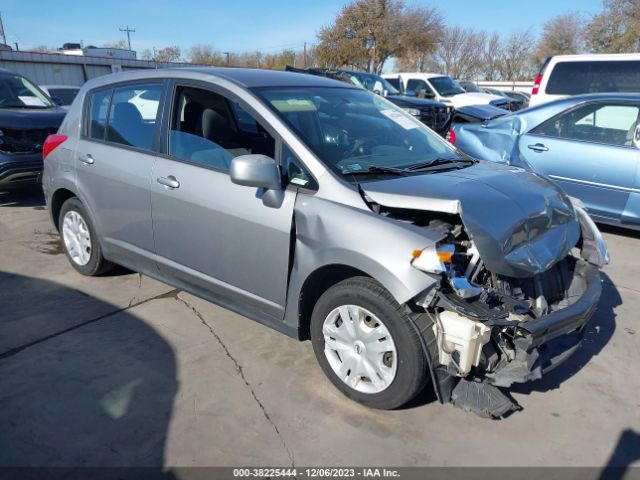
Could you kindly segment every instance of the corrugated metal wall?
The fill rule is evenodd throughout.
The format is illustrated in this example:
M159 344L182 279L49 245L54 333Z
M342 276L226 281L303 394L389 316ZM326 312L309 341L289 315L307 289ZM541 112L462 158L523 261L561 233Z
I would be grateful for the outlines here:
M35 83L41 85L69 85L80 86L88 79L112 73L112 66L117 65L124 70L157 68L167 66L186 66L190 64L178 63L157 63L152 61L123 59L112 57L97 57L27 52L0 51L0 68L24 75Z

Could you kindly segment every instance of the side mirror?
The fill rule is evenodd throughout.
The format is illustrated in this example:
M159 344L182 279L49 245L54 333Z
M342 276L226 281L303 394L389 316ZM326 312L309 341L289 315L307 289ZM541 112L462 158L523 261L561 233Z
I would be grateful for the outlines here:
M229 176L232 182L239 185L262 188L269 190L281 190L281 177L279 169L274 159L265 155L257 154L241 155L231 160Z
M62 106L64 102L63 101L60 97L53 95L49 97L51 98L51 99L56 105L61 106Z

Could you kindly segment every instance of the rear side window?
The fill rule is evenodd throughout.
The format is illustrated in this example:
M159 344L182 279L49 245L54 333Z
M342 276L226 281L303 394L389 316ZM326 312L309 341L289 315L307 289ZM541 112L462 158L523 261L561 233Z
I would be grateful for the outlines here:
M640 92L640 61L582 61L580 62L558 62L552 70L545 91L545 93L555 95L573 95L585 93L612 92Z
M90 96L90 109L88 127L88 136L91 138L104 140L107 123L107 118L112 90L108 88L108 90L95 91Z
M160 99L163 88L162 84L140 84L115 88L109 112L107 135L107 140L112 142L143 149L152 149L153 140Z

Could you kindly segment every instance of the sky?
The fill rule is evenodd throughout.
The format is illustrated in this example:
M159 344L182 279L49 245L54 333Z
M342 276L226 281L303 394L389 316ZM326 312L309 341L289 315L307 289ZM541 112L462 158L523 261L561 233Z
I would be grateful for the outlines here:
M211 44L220 51L247 51L260 50L266 53L274 52L285 48L302 49L305 42L313 43L320 28L332 22L347 0L299 0L295 1L275 0L180 0L84 0L0 0L0 9L8 44L18 43L21 50L43 45L56 49L66 42L97 46L127 38L119 29L128 26L137 30L131 34L132 49L140 52L148 48L178 45L185 54L190 46L197 44ZM601 9L602 0L540 0L516 2L512 0L470 0L430 1L406 0L405 3L418 6L438 6L447 24L505 33L532 27L537 34L545 22L556 15L578 10L585 18Z

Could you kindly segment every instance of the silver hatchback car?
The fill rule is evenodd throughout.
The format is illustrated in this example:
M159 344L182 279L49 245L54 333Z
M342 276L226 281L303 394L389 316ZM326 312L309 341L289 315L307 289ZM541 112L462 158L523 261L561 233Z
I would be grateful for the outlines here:
M520 168L474 160L462 154L413 117L381 97L334 80L295 73L244 69L184 68L107 75L86 83L72 104L60 130L45 141L43 186L52 220L61 235L70 264L84 275L101 275L117 263L210 300L296 338L310 339L321 367L334 385L349 397L371 407L389 409L403 405L431 383L439 400L482 415L497 417L517 408L500 388L536 379L568 357L578 346L601 293L599 270L609 255L597 229L582 207L549 182Z

